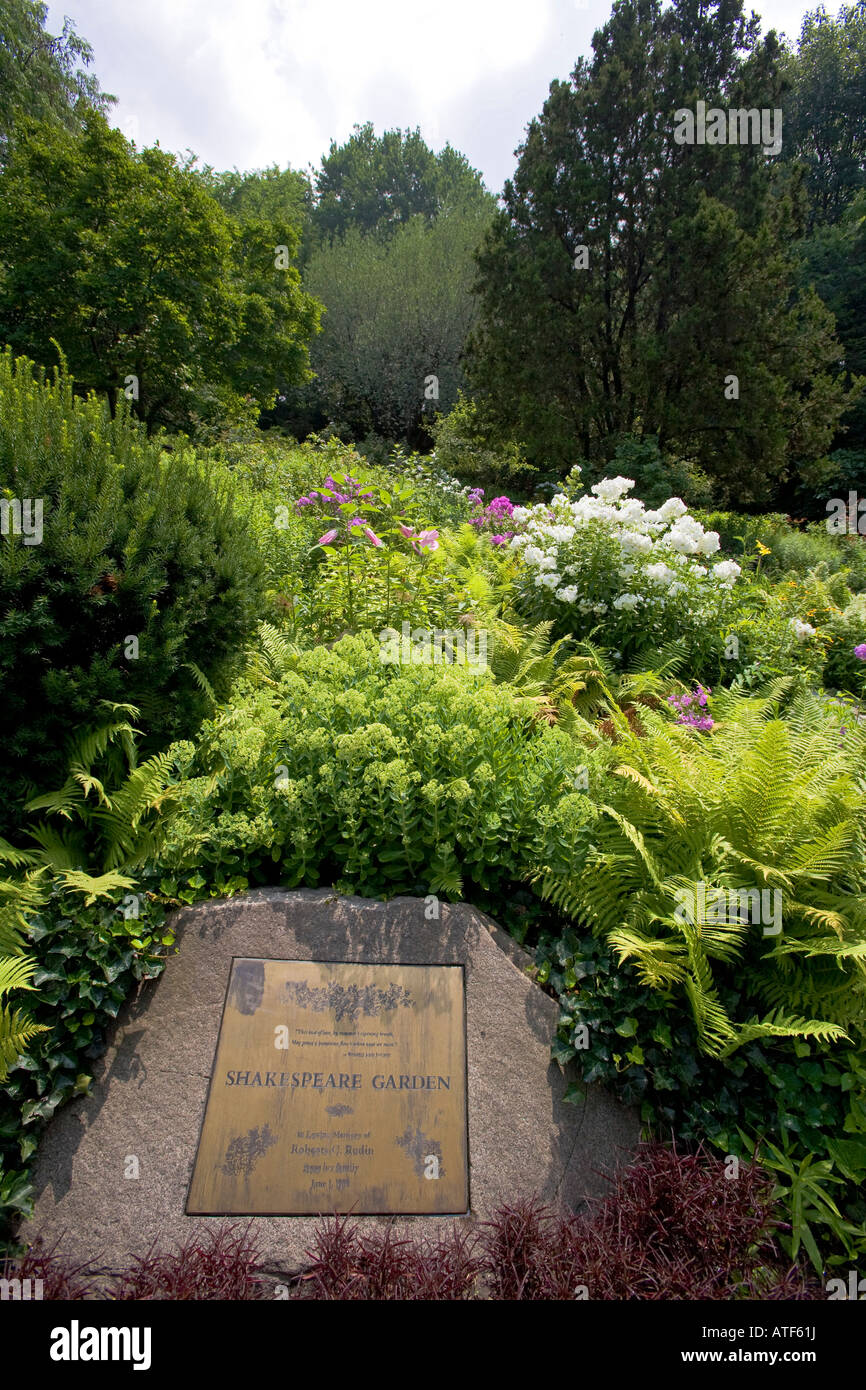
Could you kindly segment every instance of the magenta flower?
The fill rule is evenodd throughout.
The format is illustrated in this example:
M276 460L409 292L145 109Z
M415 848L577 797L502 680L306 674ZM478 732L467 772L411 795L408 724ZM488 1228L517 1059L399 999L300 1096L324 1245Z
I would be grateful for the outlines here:
M331 543L336 538L338 533L336 529L330 529L318 540L317 545L326 545Z
M403 536L407 538L411 538L415 536L414 528L408 527L399 522L399 529Z
M423 549L427 549L434 552L439 547L438 531L434 529L429 529L419 532L417 539L418 545Z
M364 526L364 532L368 538L375 547L382 547L384 543L372 530L369 526Z
M866 643L862 643L854 648L854 654L858 659L866 661Z
M687 707L696 702L700 707L705 707L707 703L707 696L711 694L711 690L697 683L696 693L685 693L679 696L674 695L668 696L668 702L677 712L677 723L682 726L690 727L703 731L710 731L714 726L715 722L708 714L700 715L697 711L691 712Z

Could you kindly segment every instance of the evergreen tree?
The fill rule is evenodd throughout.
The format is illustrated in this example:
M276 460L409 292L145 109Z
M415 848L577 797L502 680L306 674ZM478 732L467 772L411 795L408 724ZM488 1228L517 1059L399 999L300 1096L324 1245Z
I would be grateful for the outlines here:
M866 5L861 2L842 7L834 21L822 6L804 16L797 52L787 55L787 74L792 88L785 105L785 157L805 164L810 198L809 229L839 221L854 195L866 185Z
M830 315L811 291L794 294L797 264L787 248L801 231L802 202L796 178L779 169L760 143L677 143L678 111L698 108L778 110L784 87L776 34L760 39L757 18L745 19L741 0L680 0L667 9L660 0L616 0L610 21L593 36L593 59L579 59L569 82L553 81L541 117L530 123L516 170L479 260L480 323L470 345L470 372L482 409L500 431L523 439L532 462L564 471L578 458L608 459L624 434L656 435L663 451L692 459L715 480L721 501L765 503L792 458L826 451L847 396L834 374L841 353Z

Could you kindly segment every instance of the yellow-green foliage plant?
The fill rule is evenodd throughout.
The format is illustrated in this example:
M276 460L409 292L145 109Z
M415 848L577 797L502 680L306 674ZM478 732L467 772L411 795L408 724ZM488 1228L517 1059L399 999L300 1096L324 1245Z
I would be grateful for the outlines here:
M618 792L596 807L581 849L568 864L545 864L535 877L543 895L606 938L621 960L635 962L642 983L688 998L703 1050L723 1058L753 1039L783 1037L858 1041L866 1018L866 835L863 774L866 732L850 708L802 691L785 705L792 683L780 680L758 697L727 690L713 704L714 727L708 733L674 724L664 710L641 710L646 737L637 736L621 714L615 714ZM779 903L781 921L764 919L765 907ZM749 892L765 893L759 916Z
M10 1068L36 1035L47 1031L46 1026L35 1023L24 1010L2 1002L15 992L31 990L35 962L25 954L24 937L27 926L27 911L36 909L45 898L37 875L30 875L22 881L0 880L0 1082L6 1081Z

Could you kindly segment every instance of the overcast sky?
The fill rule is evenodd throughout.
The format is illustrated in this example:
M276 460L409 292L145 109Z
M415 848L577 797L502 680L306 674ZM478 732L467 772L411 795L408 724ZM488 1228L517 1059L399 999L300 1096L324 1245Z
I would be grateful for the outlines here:
M130 138L178 152L192 150L217 169L318 165L332 138L343 143L356 122L372 121L377 129L417 127L436 150L448 141L466 155L496 193L514 170L514 152L530 119L539 113L553 78L567 79L579 54L590 55L592 32L610 16L610 0L400 0L84 0L49 3L49 30L59 33L66 13L94 50L94 70L104 89L119 97L112 120ZM803 15L817 5L793 0L766 0L756 6L765 32L772 27L796 39Z

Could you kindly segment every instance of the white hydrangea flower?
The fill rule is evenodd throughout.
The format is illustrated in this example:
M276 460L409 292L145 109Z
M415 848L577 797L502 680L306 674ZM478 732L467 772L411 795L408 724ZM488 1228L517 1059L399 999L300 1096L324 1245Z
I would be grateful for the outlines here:
M698 552L704 555L709 555L717 552L720 548L720 540L719 533L711 531L704 534L698 543Z
M536 566L540 566L545 557L543 551L537 547L532 545L527 545L524 551L524 559L527 564Z
M715 564L713 568L713 577L723 584L730 586L734 583L741 573L741 568L735 561L729 560L725 560Z
M539 562L538 566L540 570L550 570L555 569L557 564L556 557L552 555L544 555Z
M619 538L622 550L627 554L648 554L652 551L653 545L651 537L637 531L623 531Z
M559 588L556 592L556 597L566 603L574 603L578 592L577 586L572 585Z
M634 498L623 500L620 505L619 512L619 520L624 523L634 524L645 520L646 515L643 502L640 499Z
M610 479L604 479L592 486L591 491L598 497L605 501L610 502L618 500L635 485L634 481L620 476Z
M561 577L557 572L541 574L538 579L538 583L554 590L560 582Z
M632 593L623 593L613 600L613 608L620 610L634 610L640 601L640 597Z
M667 585L675 579L675 572L667 565L663 562L658 562L647 566L645 572L647 577L655 583L662 585Z
M688 510L686 505L679 497L671 497L653 515L653 520L658 519L667 522L683 516Z
M798 640L803 641L810 637L815 635L816 629L809 623L799 619L794 618L789 622L795 636Z

